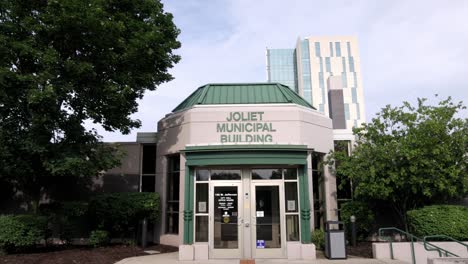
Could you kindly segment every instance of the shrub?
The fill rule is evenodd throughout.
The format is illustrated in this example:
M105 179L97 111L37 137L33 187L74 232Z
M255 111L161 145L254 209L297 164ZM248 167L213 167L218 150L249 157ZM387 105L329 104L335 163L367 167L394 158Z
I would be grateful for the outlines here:
M69 243L72 238L87 236L89 231L88 230L89 223L88 222L88 203L84 202L76 201L70 202L59 202L51 204L46 205L40 210L48 216L48 220L51 226L54 238L57 236L61 239Z
M45 237L47 226L47 221L46 217L35 215L0 215L0 250L7 252L15 252L20 251L34 247L40 240L45 239Z
M90 216L94 222L95 227L99 229L108 231L112 235L118 235L123 236L134 232L139 221L145 218L149 221L155 222L159 216L159 193L116 193L114 194L105 194L94 197L90 202L89 207Z
M325 242L324 231L321 229L315 229L312 233L311 240L312 238L312 241L315 245L317 249L324 249Z
M427 206L420 209L412 210L407 212L408 222L410 230L414 235L421 237L429 235L446 235L458 240L464 241L468 240L468 208L463 206L443 205L435 205L433 206Z
M109 238L109 234L107 231L101 230L95 230L91 232L89 240L89 244L93 246L93 247L97 247L104 246L108 244L110 240Z
M350 201L343 204L340 211L340 219L346 224L348 236L350 236L351 232L350 227L351 225L350 218L353 214L356 218L356 224L357 240L365 240L369 235L372 230L375 220L374 214L372 210L370 210L368 204L363 202L355 201Z

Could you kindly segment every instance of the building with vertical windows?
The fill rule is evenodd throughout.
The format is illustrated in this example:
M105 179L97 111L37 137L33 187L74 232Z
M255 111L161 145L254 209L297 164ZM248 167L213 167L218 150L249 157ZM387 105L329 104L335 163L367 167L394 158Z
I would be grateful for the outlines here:
M353 140L352 128L358 126L365 121L365 109L358 44L356 37L340 36L332 37L307 37L303 39L299 38L294 49L267 49L267 77L269 82L278 82L288 86L323 113L333 119L332 114L338 117L341 121L333 123L339 126L334 127L334 140ZM342 101L342 106L332 105L331 101L337 103ZM293 80L290 76L294 76Z
M336 180L330 169L322 163L327 153L334 148L332 120L314 107L287 86L277 83L248 83L228 84L208 84L198 88L172 111L159 121L157 132L138 133L136 142L122 144L127 154L120 167L109 171L106 177L119 179L120 184L135 191L159 192L161 199L161 219L149 229L151 233L148 237L154 242L179 247L179 260L190 260L260 258L315 259L315 247L311 240L311 231L323 227L324 221L337 220Z

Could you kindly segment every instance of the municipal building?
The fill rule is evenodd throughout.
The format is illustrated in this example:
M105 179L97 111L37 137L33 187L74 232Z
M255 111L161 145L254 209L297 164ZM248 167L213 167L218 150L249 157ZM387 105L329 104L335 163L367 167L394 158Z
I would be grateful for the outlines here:
M198 88L172 111L159 121L157 132L139 133L136 142L121 143L127 154L121 166L107 172L107 176L126 175L125 182L136 191L153 191L161 194L161 219L151 230L151 239L155 242L179 247L179 260L201 260L219 258L287 258L305 259L315 257L315 248L311 241L311 231L322 226L324 221L337 219L337 196L336 179L327 166L322 165L326 154L334 148L333 121L285 85L277 83L244 83L240 84L208 84Z

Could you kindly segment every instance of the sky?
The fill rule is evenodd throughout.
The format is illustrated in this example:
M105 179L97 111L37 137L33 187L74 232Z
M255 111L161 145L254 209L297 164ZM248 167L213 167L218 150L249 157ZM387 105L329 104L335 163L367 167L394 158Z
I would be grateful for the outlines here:
M156 91L146 93L143 99L139 101L139 111L131 117L141 120L142 126L125 136L118 132L107 132L96 126L104 141L135 141L137 132L157 132L157 122L200 86L209 83L224 82L267 82L266 67L266 48L294 48L297 37L351 35L357 36L360 53L364 95L366 107L366 117L368 122L386 105L398 106L404 101L415 102L418 97L428 98L435 103L435 93L441 98L451 96L456 101L468 102L468 0L421 0L388 0L384 1L364 0L303 0L276 1L272 0L192 0L176 1L164 0L165 11L173 14L175 23L181 31L179 37L182 47L174 52L181 56L181 61L169 71L175 79L160 86Z

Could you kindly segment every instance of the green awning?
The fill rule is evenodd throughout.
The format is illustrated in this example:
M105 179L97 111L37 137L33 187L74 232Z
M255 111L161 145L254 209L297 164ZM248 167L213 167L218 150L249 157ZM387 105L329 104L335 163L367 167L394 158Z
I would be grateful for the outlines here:
M215 146L193 146L187 147L184 151L186 154L186 166L228 165L253 165L257 164L268 165L307 165L307 146L303 145L217 145Z

